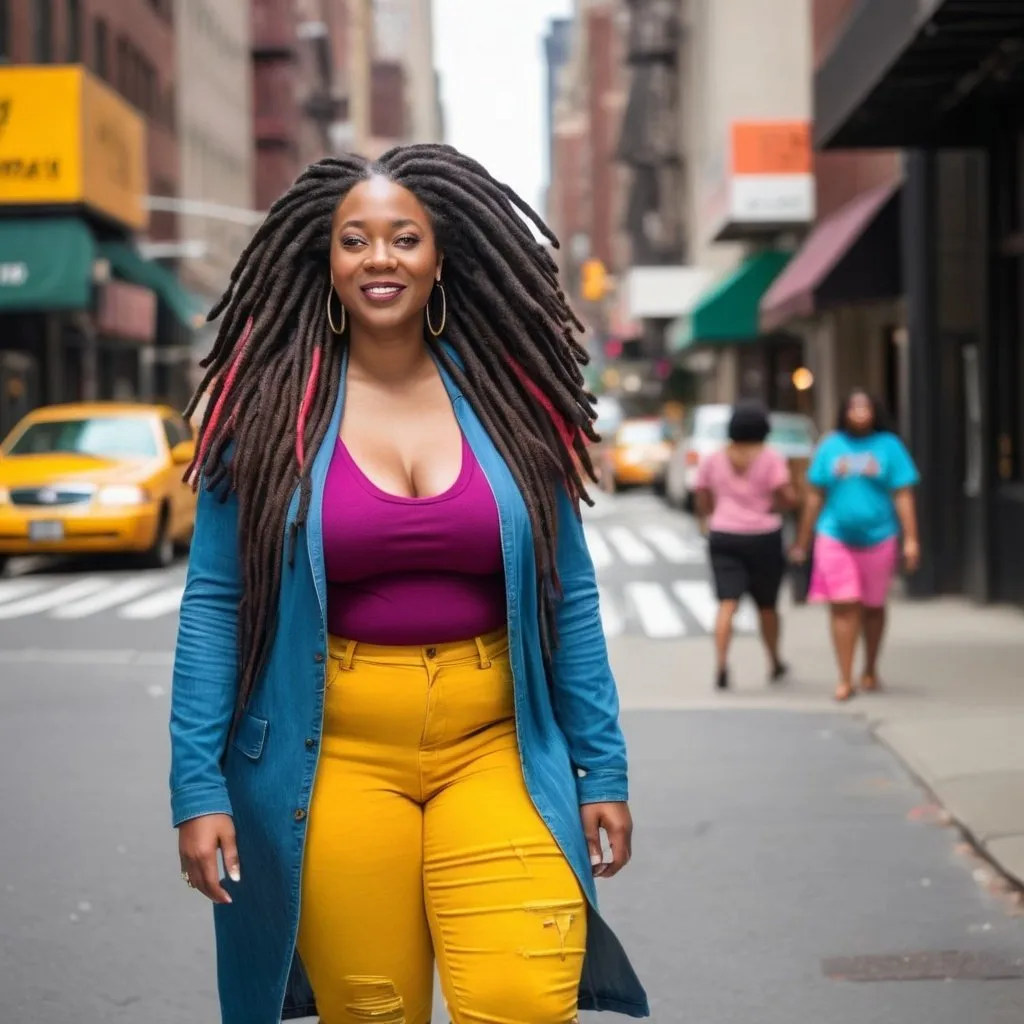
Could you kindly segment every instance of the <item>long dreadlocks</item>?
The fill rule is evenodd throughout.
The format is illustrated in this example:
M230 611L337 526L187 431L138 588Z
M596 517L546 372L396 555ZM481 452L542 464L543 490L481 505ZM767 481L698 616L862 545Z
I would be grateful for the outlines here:
M588 358L576 335L583 329L559 287L556 264L543 244L537 242L519 211L557 248L558 240L533 209L474 160L443 144L393 148L374 163L353 155L313 163L274 205L235 265L228 288L208 318L223 316L214 347L202 365L208 371L185 413L191 416L203 394L210 393L189 475L225 498L234 489L239 502L239 540L244 585L238 620L239 681L238 710L245 707L270 651L284 566L293 559L297 531L304 525L311 498L310 459L326 436L338 392L344 343L327 331L328 265L333 211L353 186L374 176L383 176L413 192L430 215L444 263L448 305L446 339L460 358L456 361L427 331L424 338L466 396L506 462L525 500L535 537L542 645L548 661L556 644L555 607L561 590L556 569L556 488L564 486L574 498L588 501L583 476L594 477L584 439L596 440L593 403L580 370ZM300 494L297 520L286 538L286 519L297 486Z

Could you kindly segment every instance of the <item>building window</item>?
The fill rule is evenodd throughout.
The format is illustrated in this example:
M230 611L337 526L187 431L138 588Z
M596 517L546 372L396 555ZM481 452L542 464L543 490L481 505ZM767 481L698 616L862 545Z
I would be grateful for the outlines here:
M44 64L53 62L53 21L52 0L37 0L32 6L34 17L32 29L32 44L33 60L37 63Z
M65 54L67 63L78 63L81 59L81 41L82 31L81 8L81 0L67 0L65 31Z
M94 23L94 44L93 65L97 74L106 81L109 77L109 39L107 23L101 18L97 18Z

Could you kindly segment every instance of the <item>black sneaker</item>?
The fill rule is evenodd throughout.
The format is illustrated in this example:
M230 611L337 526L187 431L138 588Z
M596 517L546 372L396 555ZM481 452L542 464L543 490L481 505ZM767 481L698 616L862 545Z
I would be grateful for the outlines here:
M785 662L779 661L775 665L770 675L770 681L773 683L778 683L783 681L789 671L789 667Z
M729 675L727 669L720 669L717 675L716 684L716 688L720 690L724 690L729 688Z

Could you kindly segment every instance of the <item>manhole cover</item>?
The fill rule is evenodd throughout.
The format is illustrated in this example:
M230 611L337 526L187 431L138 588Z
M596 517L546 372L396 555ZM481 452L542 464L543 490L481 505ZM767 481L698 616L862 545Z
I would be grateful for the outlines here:
M830 979L857 982L915 981L926 980L991 980L1024 979L1024 959L1011 959L1000 954L983 952L973 953L950 951L923 951L907 954L877 955L832 958L822 961L823 973Z

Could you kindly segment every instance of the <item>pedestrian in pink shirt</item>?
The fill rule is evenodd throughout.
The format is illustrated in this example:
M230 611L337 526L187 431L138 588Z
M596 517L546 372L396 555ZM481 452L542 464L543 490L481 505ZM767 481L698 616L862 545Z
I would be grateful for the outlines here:
M720 606L716 624L717 688L726 689L729 685L728 654L732 636L733 619L742 596L749 594L758 608L761 634L769 659L770 680L779 682L788 670L779 653L780 629L777 602L786 564L783 542L781 512L796 507L798 502L786 460L765 443L770 427L767 411L757 403L741 403L734 408L729 427L729 445L703 460L698 473L696 502L697 512L708 533L710 559Z

